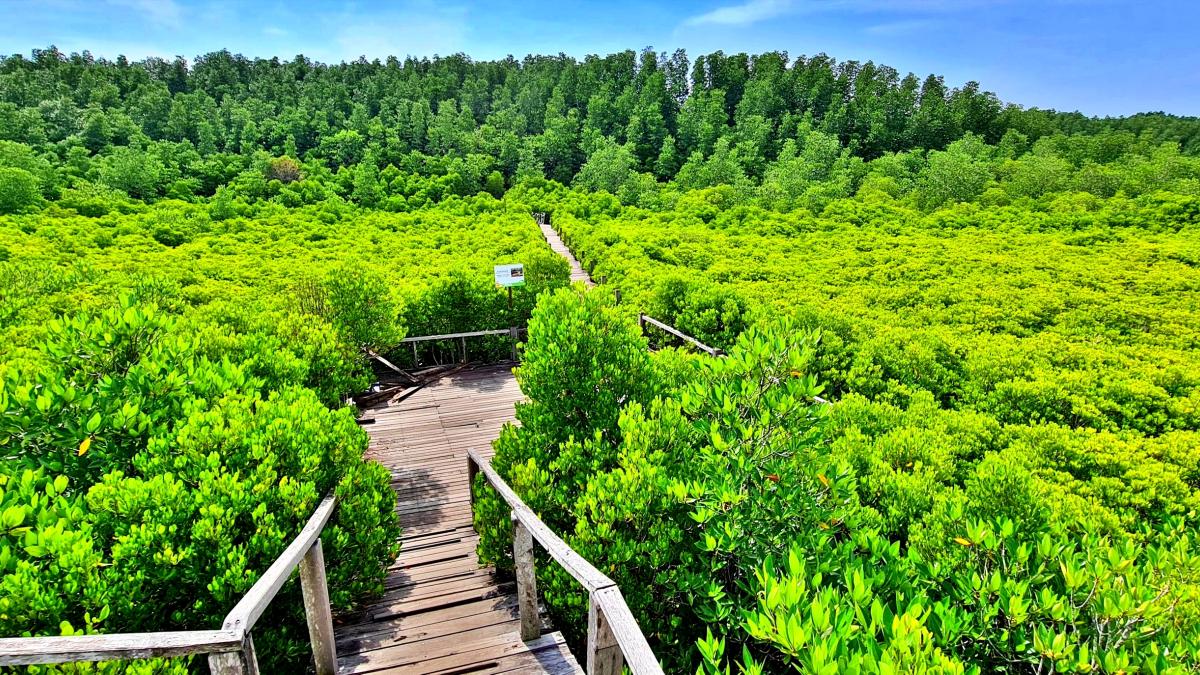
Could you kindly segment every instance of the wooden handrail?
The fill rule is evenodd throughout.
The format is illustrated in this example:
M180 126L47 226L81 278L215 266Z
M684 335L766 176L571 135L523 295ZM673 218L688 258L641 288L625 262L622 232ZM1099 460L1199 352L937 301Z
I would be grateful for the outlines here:
M683 340L714 357L724 355L723 350L711 347L669 325L657 320L643 313L639 313L639 324L643 331L643 333L647 324L651 325L667 333Z
M299 567L308 626L318 675L336 675L336 653L320 535L336 507L336 496L331 494L322 501L301 531L224 619L222 630L213 631L166 631L162 632L16 638L0 638L0 666L35 665L60 663L110 661L208 654L210 672L214 675L255 675L259 673L251 632L257 621L295 569Z
M613 581L601 572L576 552L547 526L538 517L492 468L490 462L482 457L474 448L467 451L473 466L483 473L489 482L511 509L513 519L522 524L554 560L590 592L617 585Z
M269 604L318 539L323 529L330 518L336 505L336 498L330 494L320 504L305 526L297 536L226 616L222 626L222 630L239 630L250 632Z
M509 506L514 527L514 565L518 588L518 602L523 640L536 639L541 632L537 606L532 541L537 541L550 557L572 576L588 591L590 602L586 663L589 675L619 675L626 663L633 675L662 675L663 671L615 583L576 552L542 522L476 449L468 449L468 472L473 485L475 475L482 472L488 482Z
M499 329L437 335L418 336L403 338L400 343L408 343L412 345L414 365L419 362L417 348L417 343L427 341L433 341L455 339L459 339L461 343L462 355L462 362L467 362L466 338L471 337L502 335L508 335L510 340L511 355L514 362L518 359L517 340L520 333L527 332L527 328L514 326L506 329Z
M0 638L0 665L7 666L32 665L109 660L126 660L206 654L234 651L241 647L242 635L235 631L179 631L169 632L111 634L17 638Z
M670 334L680 338L694 345L699 349L715 357L724 356L726 355L722 349L710 347L668 325L653 318L643 313L639 313L639 324L644 333L646 324L652 325ZM814 395L811 400L821 405L831 405L830 401L818 395Z
M399 342L406 343L474 337L494 335L507 335L513 332L514 328L498 329L466 332L438 335L433 335L406 337ZM517 333L527 330L524 328L516 328Z

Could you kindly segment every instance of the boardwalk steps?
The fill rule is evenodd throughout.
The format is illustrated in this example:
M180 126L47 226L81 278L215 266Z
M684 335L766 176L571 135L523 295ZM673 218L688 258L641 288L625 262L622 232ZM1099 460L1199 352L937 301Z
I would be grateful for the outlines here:
M626 665L634 675L662 675L662 670L615 583L568 547L490 467L491 445L504 423L514 420L515 403L523 398L508 365L466 369L465 363L426 387L411 386L400 394L389 390L371 398L374 414L361 421L371 437L368 455L391 470L397 512L404 527L401 554L389 568L384 593L351 616L339 618L336 632L331 619L320 536L338 503L335 495L328 495L295 538L224 619L221 629L54 637L0 638L0 666L106 661L189 655L206 659L213 675L259 675L252 633L256 621L294 571L299 569L314 666L318 675L341 673L418 673L450 675L473 673L540 673L569 675L583 672L559 633L548 631L537 603L533 548L536 544L575 579L589 595L587 657L592 675L617 675ZM514 525L515 583L498 578L493 569L480 566L475 554L478 538L472 527L469 478L480 472L508 505ZM539 223L550 247L570 262L572 280L595 285L542 215ZM464 340L468 334L406 338L406 342L454 337ZM516 329L475 333L512 332L515 359ZM390 370L399 369L376 356Z
M420 674L531 673L566 674L583 672L558 632L547 632L531 642L521 641L515 584L498 578L493 569L481 567L475 552L478 538L472 527L466 449L477 448L489 454L503 424L514 419L514 404L523 398L509 366L488 366L459 372L437 381L396 404L381 404L370 410L376 422L363 428L372 436L368 456L390 469L403 531L401 554L389 570L384 594L334 628L340 673Z
M595 285L591 278L571 252L551 225L546 223L544 213L542 218L538 220L539 227L550 248L568 261L570 268L570 282L583 282L589 289Z

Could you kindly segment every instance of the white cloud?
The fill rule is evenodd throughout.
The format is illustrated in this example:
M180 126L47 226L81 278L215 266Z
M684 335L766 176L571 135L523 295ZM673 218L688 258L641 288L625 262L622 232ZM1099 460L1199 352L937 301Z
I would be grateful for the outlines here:
M172 28L179 28L182 24L182 11L179 5L173 0L108 0L109 4L134 10L153 23Z
M1004 3L1011 0L746 0L740 4L725 6L685 19L683 26L706 25L745 26L788 14L812 14L824 12L875 13L884 12L906 12L943 13L967 10L977 7Z
M322 48L309 50L313 56L328 61L351 61L361 56L369 58L383 58L392 55L402 58L407 55L419 56L444 55L468 50L468 13L465 7L442 4L436 5L427 0L416 0L391 11L372 13L369 17L356 12L352 6L339 14L326 17L324 23L334 39Z
M685 21L685 25L702 25L707 24L740 26L751 24L781 15L789 10L792 4L791 0L748 0L742 4L723 7L689 18Z
M264 34L271 37L285 37L290 35L289 31L276 26L267 26L262 29Z
M933 28L939 25L938 21L927 19L911 19L884 23L868 26L863 31L869 34L879 36L897 36L913 34Z

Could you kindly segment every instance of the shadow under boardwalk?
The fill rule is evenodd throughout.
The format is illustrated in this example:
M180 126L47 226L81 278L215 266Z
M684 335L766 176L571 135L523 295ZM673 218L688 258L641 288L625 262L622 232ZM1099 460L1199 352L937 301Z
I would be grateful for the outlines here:
M503 424L514 419L514 404L523 398L509 366L489 366L459 372L428 385L397 405L381 404L368 411L376 421L364 427L372 438L367 455L390 469L402 526L402 551L389 571L384 595L352 616L345 617L335 631L340 673L422 674L545 673L557 675L583 673L558 632L548 633L529 643L521 641L514 584L498 579L491 568L480 567L475 550L478 539L472 525L467 474L467 448L475 448L489 456Z

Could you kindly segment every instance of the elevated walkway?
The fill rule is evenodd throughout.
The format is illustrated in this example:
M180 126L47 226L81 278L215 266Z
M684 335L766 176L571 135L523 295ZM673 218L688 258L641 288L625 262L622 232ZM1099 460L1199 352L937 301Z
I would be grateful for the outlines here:
M478 538L472 526L467 465L467 448L476 448L490 456L492 443L504 423L514 419L514 404L523 398L509 366L486 366L449 375L395 404L383 403L364 412L375 421L364 426L372 438L367 455L390 469L403 528L402 551L389 573L385 594L334 629L341 673L433 674L533 673L566 674L583 672L558 632L546 632L531 642L522 641L515 584L499 579L492 568L481 566L475 552Z

